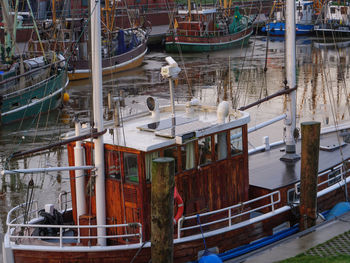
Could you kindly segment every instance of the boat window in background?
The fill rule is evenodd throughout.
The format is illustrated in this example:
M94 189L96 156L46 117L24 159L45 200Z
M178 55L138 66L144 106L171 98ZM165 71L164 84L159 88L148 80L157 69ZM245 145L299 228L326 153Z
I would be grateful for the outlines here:
M181 154L182 166L182 170L189 170L194 168L195 166L195 144L192 140L192 142L189 142L185 145L181 146Z
M121 179L120 162L120 152L112 151L107 150L105 156L107 170L106 173L107 177L114 179L120 180Z
M139 182L138 171L138 164L137 155L132 153L123 153L124 167L124 173L126 182L138 183Z
M227 158L227 132L223 132L214 135L215 141L215 159L218 160L222 160Z
M198 140L198 148L199 156L198 161L199 159L199 165L205 165L211 163L212 163L212 147L211 143L212 141L211 136L207 136Z
M234 155L240 154L243 152L242 135L242 128L237 128L230 131L231 151L231 156L236 156Z
M146 180L147 182L151 182L152 180L152 161L160 156L159 151L154 151L156 152L146 153L145 156L145 162L146 172L145 170L146 176Z
M175 145L175 147L171 147L164 150L164 157L169 157L174 158L175 162L174 166L175 168L175 173L179 172L178 171L178 166L177 168L178 160L178 149Z

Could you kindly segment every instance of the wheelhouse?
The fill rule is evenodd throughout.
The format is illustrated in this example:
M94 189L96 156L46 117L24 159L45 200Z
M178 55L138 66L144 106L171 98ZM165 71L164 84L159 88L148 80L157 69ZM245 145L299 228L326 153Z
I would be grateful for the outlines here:
M158 157L173 157L175 161L175 185L184 202L184 215L193 215L220 209L248 200L248 190L249 186L248 171L247 126L249 120L249 114L237 111L231 111L226 117L226 121L219 123L216 117L216 110L212 107L195 106L191 108L191 112L175 116L175 127L171 118L160 119L154 122L148 115L138 119L132 119L124 123L122 127L116 127L110 130L105 136L104 156L105 154L106 220L106 224L119 224L139 222L142 226L143 240L150 240L151 193L152 173L151 171L152 160ZM75 194L75 175L73 170L70 175L71 181L73 215L75 223L85 224L87 216L91 222L96 214L96 206L93 185L94 176L90 172L86 175L85 186L86 205L88 209L88 214L77 218ZM93 164L93 151L91 142L85 141L83 145L85 153L85 163L89 165ZM74 166L74 142L68 146L69 165ZM132 240L120 239L109 239L110 245L127 243ZM181 110L190 110L184 106L177 106L177 112ZM163 108L164 115L169 115L169 108ZM125 235L125 229L120 228L118 234Z

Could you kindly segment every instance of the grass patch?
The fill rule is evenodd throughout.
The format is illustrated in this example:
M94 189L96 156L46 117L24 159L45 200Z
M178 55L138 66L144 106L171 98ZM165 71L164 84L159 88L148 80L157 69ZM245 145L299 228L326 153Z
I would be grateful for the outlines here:
M303 253L291 258L279 262L282 263L317 263L341 263L350 262L350 255L348 255L349 251L350 241L349 243L350 235L350 231L348 231L327 241L312 248Z
M342 255L330 257L322 257L307 255L303 254L295 257L280 261L280 263L346 263L350 262L350 256L346 255Z

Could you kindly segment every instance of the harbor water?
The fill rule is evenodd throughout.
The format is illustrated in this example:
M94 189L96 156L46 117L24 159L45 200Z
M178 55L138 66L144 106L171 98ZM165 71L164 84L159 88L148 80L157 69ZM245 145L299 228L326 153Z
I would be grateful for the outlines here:
M223 100L228 100L235 109L249 104L285 88L284 55L284 38L270 38L268 42L265 36L254 36L247 47L233 49L210 53L186 54L167 54L161 50L152 50L148 52L141 67L127 72L104 77L104 105L107 109L108 94L115 98L121 98L126 103L121 112L123 116L147 110L145 103L147 96L157 97L162 104L167 104L169 99L169 83L160 76L160 68L166 64L165 57L171 55L178 63L182 70L175 84L175 99L177 103L185 102L192 98L198 98L202 104L216 105ZM347 86L350 78L349 64L350 56L350 47L334 47L321 45L309 37L297 38L297 114L298 122L313 120L320 121L322 127L349 121L349 94ZM1 157L0 169L8 169L68 166L67 156L65 147L57 148L33 156L16 159L10 158L13 153L23 151L57 142L65 132L74 130L73 119L76 117L90 125L92 111L91 79L70 83L67 91L71 99L57 111L46 114L40 114L35 118L1 128L0 133ZM29 200L38 200L39 207L47 203L57 204L60 193L69 191L69 181L68 172L57 172L53 173L1 175L0 188L0 233L6 232L6 216L10 209ZM286 106L285 96L281 96L247 110L251 116L249 128L284 113ZM262 145L262 138L268 135L271 142L283 140L283 120L268 127L249 135L249 147L253 148ZM29 183L32 178L34 182L33 191Z

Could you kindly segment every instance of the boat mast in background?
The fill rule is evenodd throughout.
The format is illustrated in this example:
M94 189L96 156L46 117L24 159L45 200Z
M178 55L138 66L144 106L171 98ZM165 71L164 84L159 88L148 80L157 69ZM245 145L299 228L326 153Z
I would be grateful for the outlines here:
M100 14L100 0L90 0L91 14L91 41L92 67L91 71L92 73L93 95L93 107L94 125L98 132L103 131L103 105L102 98L103 100L102 87L102 69L101 46L101 37ZM99 135L97 139L94 140L95 154L96 180L96 215L97 225L106 225L105 191L104 162L104 146L103 135ZM98 239L98 244L102 246L106 246L106 239L103 237L106 236L106 229L101 227L97 229Z
M295 0L286 0L286 32L285 36L286 46L285 51L286 55L285 58L286 78L287 86L292 90L296 85L296 50L295 37L296 33L295 26ZM294 90L287 95L287 116L285 120L285 128L286 136L285 140L286 146L285 153L280 159L283 161L293 162L299 160L300 156L296 152L296 142L297 138L294 137L296 126L296 90Z
M15 22L14 17L10 15L10 9L9 4L7 0L3 1L1 1L2 3L0 7L2 7L2 16L5 23L4 24L5 33L4 50L5 62L11 64L14 53L15 39L12 38L11 35L16 29L17 22L15 25L14 20Z

